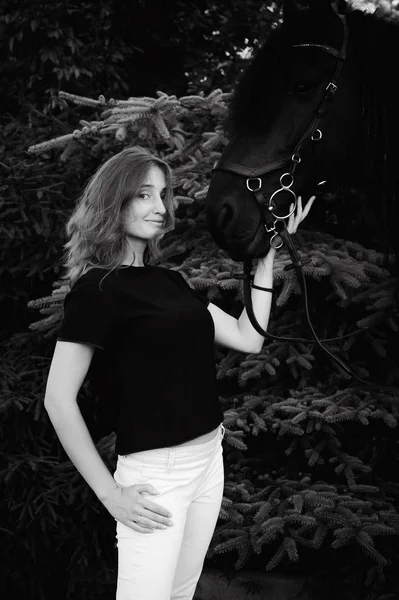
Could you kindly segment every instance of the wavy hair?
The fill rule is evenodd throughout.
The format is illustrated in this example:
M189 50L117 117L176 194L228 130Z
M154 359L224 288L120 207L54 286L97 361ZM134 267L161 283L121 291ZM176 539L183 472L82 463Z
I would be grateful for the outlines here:
M166 208L165 223L161 234L148 242L143 259L145 265L152 259L160 258L159 242L166 233L174 228L175 223L171 169L167 163L140 146L133 146L125 149L107 160L88 181L66 225L67 241L64 245L63 263L67 273L60 279L67 279L71 285L90 268L97 267L113 270L121 265L126 250L126 236L123 225L123 210L129 200L135 196L146 177L150 168L156 165L163 171L166 183L166 190L164 202Z

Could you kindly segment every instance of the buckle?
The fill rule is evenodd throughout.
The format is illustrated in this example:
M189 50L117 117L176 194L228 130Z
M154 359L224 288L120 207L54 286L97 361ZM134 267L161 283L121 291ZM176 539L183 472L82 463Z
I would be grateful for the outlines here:
M256 192L260 190L262 186L262 179L259 177L254 177L250 178L247 178L246 183L247 189L252 192ZM256 181L257 183L257 187L251 187L250 182L253 182L251 181Z
M294 263L293 261L291 264L287 265L283 268L284 271L288 271L293 270L296 266L301 267L311 263L311 258L303 258L301 257L299 261Z
M335 82L331 81L330 81L326 87L327 96L328 95L334 95L336 92L338 88L338 87Z

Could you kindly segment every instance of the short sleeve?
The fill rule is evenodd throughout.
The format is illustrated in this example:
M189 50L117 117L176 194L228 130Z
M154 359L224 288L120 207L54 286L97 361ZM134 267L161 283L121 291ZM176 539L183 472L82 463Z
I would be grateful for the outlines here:
M207 297L205 293L199 291L194 289L190 286L189 286L192 292L206 307L209 305L210 301Z
M76 281L71 290L66 296L64 300L64 313L61 327L56 340L63 341L68 341L88 344L104 350L107 336L111 328L114 312L114 305L110 296L109 291L100 286L97 279L83 276Z
M205 293L200 291L196 290L190 286L181 273L177 271L174 271L182 280L186 286L190 289L191 293L207 307L209 305L210 301L207 297Z

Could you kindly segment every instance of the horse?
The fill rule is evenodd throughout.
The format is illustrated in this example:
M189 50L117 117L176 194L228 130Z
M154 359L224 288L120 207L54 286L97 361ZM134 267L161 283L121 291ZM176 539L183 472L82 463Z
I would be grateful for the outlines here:
M238 262L266 256L271 244L281 246L280 229L298 195L304 198L316 193L316 201L307 220L310 226L384 252L389 266L391 257L396 255L396 274L399 254L399 236L396 232L399 183L399 113L397 102L395 61L399 54L399 28L395 20L357 10L340 12L327 0L308 0L307 5L293 0L285 0L281 25L277 26L244 71L232 95L225 127L229 142L214 167L205 203L205 212L208 228L216 243Z

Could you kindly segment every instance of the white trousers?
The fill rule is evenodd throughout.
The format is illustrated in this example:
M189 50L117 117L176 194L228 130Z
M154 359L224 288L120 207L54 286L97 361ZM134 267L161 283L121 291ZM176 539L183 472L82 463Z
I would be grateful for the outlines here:
M114 476L116 482L123 487L141 483L150 483L159 491L158 495L148 495L148 499L162 506L171 512L174 525L164 530L157 529L151 534L138 532L117 521L116 533L118 552L117 600L192 600L202 570L205 556L211 541L220 511L224 485L224 475L222 441L225 427L221 424L216 435L211 441L197 445L149 450L118 457L117 466Z

